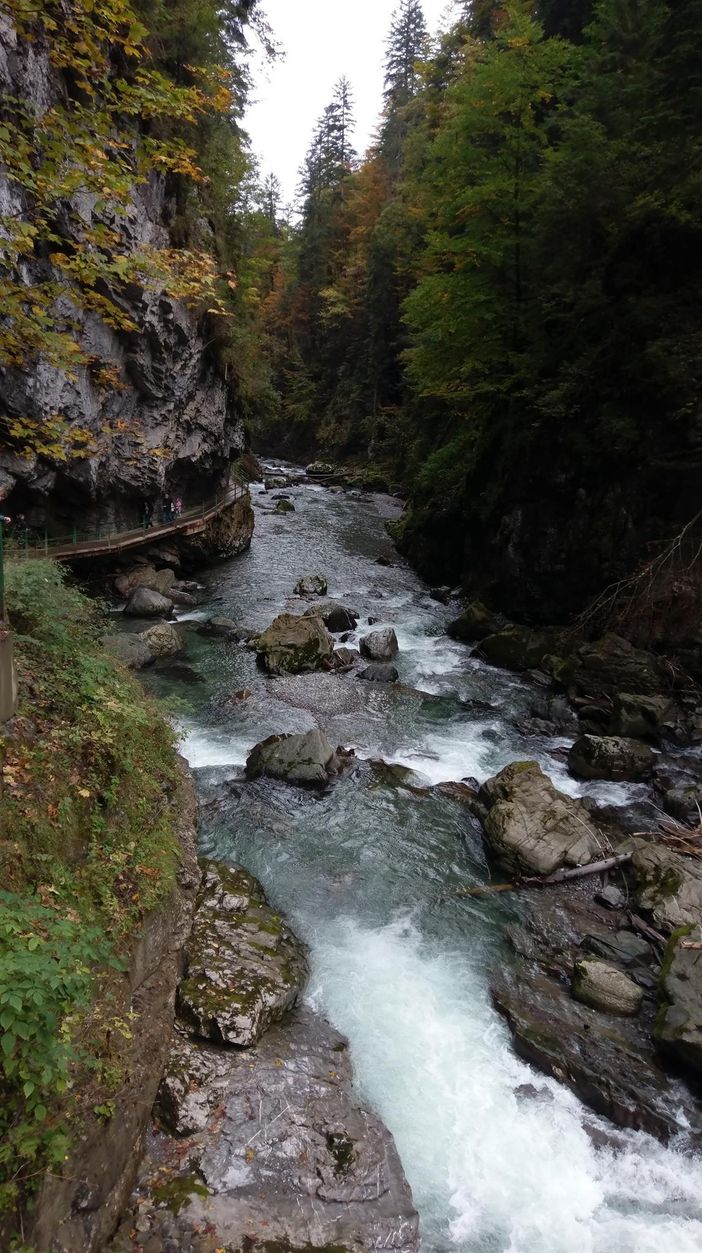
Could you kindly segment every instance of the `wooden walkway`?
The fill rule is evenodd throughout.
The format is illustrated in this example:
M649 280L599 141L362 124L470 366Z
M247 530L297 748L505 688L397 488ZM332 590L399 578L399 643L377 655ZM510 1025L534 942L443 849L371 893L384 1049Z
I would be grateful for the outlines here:
M83 537L74 532L73 536L53 537L49 536L39 537L34 534L24 542L15 542L9 535L6 555L16 560L50 557L57 560L73 561L117 553L156 543L176 535L194 535L203 532L209 522L228 507L249 495L248 485L237 481L224 491L198 505L185 510L172 521L120 531L105 532Z

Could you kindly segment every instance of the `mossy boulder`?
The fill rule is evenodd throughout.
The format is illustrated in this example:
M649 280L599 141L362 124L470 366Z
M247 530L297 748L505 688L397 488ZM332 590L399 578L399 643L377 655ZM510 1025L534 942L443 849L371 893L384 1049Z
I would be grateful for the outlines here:
M702 926L681 928L670 940L664 961L661 976L661 990L663 1005L656 1021L655 1034L659 1045L683 1064L697 1073L702 1073L702 949L693 947L702 944Z
M570 772L580 779L604 779L614 781L632 781L639 780L650 774L656 759L653 750L647 745L637 740L625 737L604 737L592 735L582 735L570 749L568 761Z
M300 673L321 669L332 657L334 649L333 640L320 618L315 615L309 617L284 614L278 617L257 640L255 644L259 662L269 674Z
M695 859L682 857L665 845L632 838L621 849L633 853L631 867L635 882L635 903L638 910L650 916L659 929L669 934L681 927L696 925L702 917L702 863Z
M585 957L575 963L572 981L572 991L575 999L591 1008L616 1015L627 1016L635 1015L640 1008L643 998L643 992L630 976L616 966L593 957Z
M601 839L586 811L580 803L558 792L536 762L514 762L482 786L480 798L487 808L484 826L487 843L494 857L513 871L547 876L562 867L583 865L595 860L601 850Z
M282 918L268 905L261 884L244 869L205 861L192 932L186 948L186 975L179 987L177 1003L180 1016L194 1034L215 1042L246 1047L255 1043L272 1023L280 1019L295 1003L308 975L304 950Z
M328 586L327 579L322 575L307 575L300 579L295 586L294 591L296 595L308 597L318 596L323 597L327 596Z

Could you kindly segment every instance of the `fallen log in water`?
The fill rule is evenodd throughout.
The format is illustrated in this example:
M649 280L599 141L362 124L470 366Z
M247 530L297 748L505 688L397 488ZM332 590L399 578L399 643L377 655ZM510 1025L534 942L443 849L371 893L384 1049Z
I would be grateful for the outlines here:
M527 888L544 887L580 879L620 867L631 862L633 853L626 853L570 869L559 870L546 877L529 876L509 883L481 885L465 888L441 898L442 900L487 894L517 891Z

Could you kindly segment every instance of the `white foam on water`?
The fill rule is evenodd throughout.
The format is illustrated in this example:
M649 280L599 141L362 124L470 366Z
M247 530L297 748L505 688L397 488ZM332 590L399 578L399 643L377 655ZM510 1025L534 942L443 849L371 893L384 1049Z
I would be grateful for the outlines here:
M215 727L207 730L185 721L180 724L182 739L180 750L190 766L194 768L213 766L244 765L253 745L247 741L239 740L226 728L222 728L220 734Z
M482 980L465 957L430 950L408 919L374 931L344 918L313 939L312 1003L327 1013L351 1041L358 1085L393 1133L424 1222L422 1253L615 1253L699 1253L702 1248L702 1160L683 1156L640 1133L617 1133L618 1148L596 1148L583 1125L597 1123L573 1095L521 1064L510 1048L506 1030L490 1006ZM536 1089L537 1096L521 1095L515 1090L525 1083Z

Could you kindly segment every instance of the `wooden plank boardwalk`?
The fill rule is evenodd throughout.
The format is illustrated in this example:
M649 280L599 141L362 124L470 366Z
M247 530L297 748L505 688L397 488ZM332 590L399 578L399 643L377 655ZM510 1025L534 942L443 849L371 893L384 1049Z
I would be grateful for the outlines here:
M202 533L210 521L230 506L249 494L247 484L236 480L226 489L198 505L188 508L172 520L154 525L82 536L75 532L72 536L55 537L32 534L21 540L9 534L6 555L16 560L50 557L59 560L72 561L127 551L162 541L176 535L192 535Z

